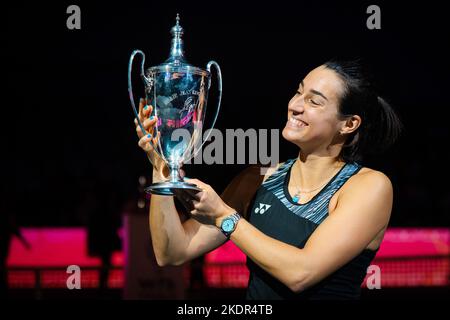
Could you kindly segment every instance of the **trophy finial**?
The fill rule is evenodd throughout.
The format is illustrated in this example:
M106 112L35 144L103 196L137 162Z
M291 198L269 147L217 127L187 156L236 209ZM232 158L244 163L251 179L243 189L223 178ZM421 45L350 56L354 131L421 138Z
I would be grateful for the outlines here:
M184 60L184 52L182 36L184 32L184 31L179 22L180 21L180 17L178 13L177 12L176 21L176 25L172 27L171 31L172 37L171 49L170 54L169 60L176 62L174 61Z
M176 21L176 25L171 29L171 33L174 37L179 36L180 38L183 33L183 29L180 24L180 17L178 13L177 12Z

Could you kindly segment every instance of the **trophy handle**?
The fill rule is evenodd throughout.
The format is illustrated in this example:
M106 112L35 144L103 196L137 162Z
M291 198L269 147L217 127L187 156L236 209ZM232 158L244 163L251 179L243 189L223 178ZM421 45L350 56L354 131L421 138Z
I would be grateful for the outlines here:
M216 61L212 60L208 62L207 67L207 71L211 73L211 66L215 66L217 70L218 82L218 87L219 95L217 105L217 107L213 122L210 129L213 129L215 125L220 109L222 97L222 79L221 70L219 65ZM211 130L210 130L207 135L200 147L201 150L204 144L208 139L211 134ZM209 81L208 88L209 91L211 85L211 81Z
M210 130L198 149L186 160L184 160L185 162L189 161L197 155L200 150L202 150L203 146L207 140L208 140L215 125L220 109L222 97L222 79L221 70L219 65L216 61L212 60L208 62L206 70L211 73L211 66L215 66L217 70L218 80L218 88L219 94L217 107L216 111ZM211 79L208 84L208 90L210 89L211 83Z
M145 54L140 50L134 50L131 55L129 60L128 71L128 90L129 96L131 103L132 109L134 113L142 132L146 135L148 135L142 123L139 118L138 112L135 105L133 92L132 90L131 71L132 73L133 60L136 54L142 54L142 59L141 66L140 75L142 79L146 85L151 87L153 84L153 79L146 77L144 73ZM157 147L153 143L150 139L150 144L158 155L163 159L163 158Z

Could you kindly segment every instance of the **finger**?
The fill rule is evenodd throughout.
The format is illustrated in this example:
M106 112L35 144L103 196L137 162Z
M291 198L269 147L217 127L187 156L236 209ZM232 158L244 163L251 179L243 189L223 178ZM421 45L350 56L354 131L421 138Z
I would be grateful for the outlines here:
M150 118L145 120L143 123L145 129L147 130L155 126L157 119L155 116L151 116Z
M191 202L194 209L195 209L199 210L201 207L202 206L200 201L196 200L192 200Z
M146 99L141 98L140 100L139 109L139 119L142 123L148 118L149 112L150 111L152 110L152 107L148 105L147 106Z
M139 122L137 118L134 118L134 122L136 127L140 127L139 124Z
M160 133L159 131L154 139L153 137L153 145L156 146L157 146L160 138Z
M141 147L144 151L148 152L153 150L153 148L149 142L151 141L151 134L147 134L140 139L138 143L139 147Z
M143 112L142 114L143 109L145 106L145 100L142 98L140 98L139 107L139 118L142 119L143 117Z
M139 109L138 116L140 121L143 122L144 120L143 110L144 110L146 104L146 100L142 98L140 98L139 105ZM137 119L135 119L136 130L138 134L138 137L141 138L143 134L146 134L146 132L142 133L142 127L141 129ZM139 130L138 128L139 126ZM145 128L144 129L145 131Z
M202 189L205 190L210 186L205 183L197 179L190 179L186 178L186 180L187 182L192 183L196 185Z
M146 104L143 110L143 114L146 118L147 117L151 114L153 110L153 106L148 104Z
M143 148L148 144L151 139L151 135L149 134L148 134L144 136L138 141L138 145L142 148Z
M200 200L203 195L205 194L206 188L199 185L199 184L193 182L191 181L195 179L186 179L185 177L184 181L197 187L198 188L202 189L201 190L197 190L187 189L186 192L190 193L190 195L193 199Z
M149 134L150 132L155 139L155 128L157 121L156 117L153 117L153 116L149 119L145 120L143 126L144 124L144 130L146 130Z
M139 138L143 138L141 137L145 134L142 131L142 130L136 118L135 117L134 122L136 126L136 131Z

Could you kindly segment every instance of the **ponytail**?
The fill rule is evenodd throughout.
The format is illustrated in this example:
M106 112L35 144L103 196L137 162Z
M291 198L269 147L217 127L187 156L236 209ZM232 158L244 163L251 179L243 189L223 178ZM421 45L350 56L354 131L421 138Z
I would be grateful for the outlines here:
M395 143L400 136L403 127L401 122L398 116L393 109L382 97L378 96L377 101L380 108L380 116L381 120L380 122L381 130L379 130L380 138L378 145L380 149L379 151L382 152L386 150Z

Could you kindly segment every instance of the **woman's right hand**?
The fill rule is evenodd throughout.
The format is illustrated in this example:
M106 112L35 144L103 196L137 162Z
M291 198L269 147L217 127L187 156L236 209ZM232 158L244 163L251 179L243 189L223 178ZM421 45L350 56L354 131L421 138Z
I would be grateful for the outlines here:
M136 118L134 121L136 126L136 131L139 138L138 145L144 150L153 166L155 170L153 174L154 179L164 179L168 174L168 169L165 163L157 153L153 147L153 146L157 146L158 140L160 137L159 131L157 137L153 136L155 131L154 129L157 121L157 116L149 116L152 114L153 108L152 106L146 104L146 100L141 98L139 105L139 119L143 125L146 132L146 134L143 133Z

